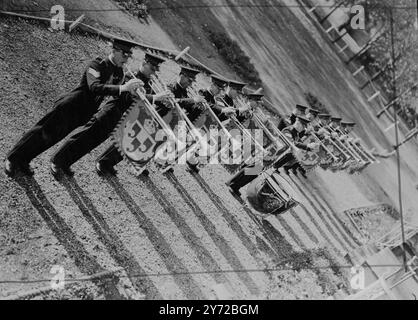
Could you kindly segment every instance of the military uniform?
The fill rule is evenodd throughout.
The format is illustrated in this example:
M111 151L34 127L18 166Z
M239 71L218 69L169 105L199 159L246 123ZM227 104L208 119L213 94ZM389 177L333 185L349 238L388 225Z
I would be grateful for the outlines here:
M54 155L51 162L60 168L65 168L68 174L70 166L106 140L110 135L118 123L124 113L132 104L136 103L139 97L131 95L129 92L124 92L119 97L115 97L106 102L102 107L98 113L94 115L86 125L80 128L73 133L66 142ZM149 78L140 71L135 74L135 77L143 82L143 87L148 99L152 99L151 95L151 88L149 84ZM108 152L116 158L116 153L119 154L116 147L112 146ZM150 59L147 54L145 59Z
M188 98L188 95L187 88L182 87L179 82L176 82L175 84L167 86L167 89L172 92L175 98L180 99L184 99ZM172 109L172 107L167 103L157 102L156 105L156 109L159 115L162 117L166 116ZM180 101L178 102L180 106L187 113L192 113L194 109L194 107L193 109L194 103L184 101Z
M66 142L53 156L52 162L59 167L64 168L68 168L74 163L105 141L107 140L123 115L126 110L140 98L133 96L128 92L124 92L121 96L111 99L104 104L98 113L94 115L86 125L80 128L73 133ZM149 87L148 80L140 71L134 76L144 82L144 89L147 94L151 94L151 88ZM113 146L106 151L112 154L116 151L119 154L116 148Z
M302 139L307 135L305 130L298 132L293 126L289 126L282 131L284 135L288 137L293 143L297 148L308 151L311 149L307 145L302 142ZM300 167L296 160L296 159L292 153L290 153L275 163L274 166L277 170L282 167L287 171L291 169L300 169Z
M296 111L295 111L291 113L291 115L286 119L287 118L283 118L279 121L278 128L281 131L295 123L297 118ZM303 116L308 108L308 107L301 105L297 104L296 106L296 110L299 111Z
M124 78L123 69L113 64L109 58L105 59L98 58L89 63L83 74L81 81L78 87L71 92L59 98L56 102L52 110L45 116L28 132L23 137L8 154L7 159L11 162L15 163L28 164L34 158L54 145L61 140L76 128L86 123L97 111L105 96L117 96L120 92L120 87Z
M244 164L238 172L225 184L230 187L235 194L240 195L239 190L256 179L261 172L262 172L263 168L262 166L256 167L260 164L254 162L250 164ZM259 94L250 94L246 97L251 101L261 101L263 95Z
M243 95L243 88L248 85L245 83L238 82L234 81L229 81L228 85L231 90L234 90L239 94ZM223 98L223 99L227 105L227 107L231 107L236 108L236 106L234 101L227 93ZM245 115L240 113L238 109L236 109L236 113L235 115L237 120L241 123L245 122L248 119Z
M97 162L103 167L108 169L112 168L122 161L123 157L118 150L116 146L112 145L98 158ZM172 92L177 99L187 98L188 96L187 88L183 88L178 82L172 86L168 87ZM162 118L170 112L171 108L167 106L167 105L163 103L159 103L156 108L157 111ZM187 110L191 110L191 103L184 102L180 102L181 107ZM146 89L146 93L152 94L151 88L147 85ZM154 62L160 64L161 61ZM185 72L184 69L183 67L183 72Z
M210 106L214 113L219 119L220 121L224 121L228 119L222 112L222 107L219 106L216 101L215 97L212 92L211 92L208 90L204 90L200 92L202 96L203 96Z

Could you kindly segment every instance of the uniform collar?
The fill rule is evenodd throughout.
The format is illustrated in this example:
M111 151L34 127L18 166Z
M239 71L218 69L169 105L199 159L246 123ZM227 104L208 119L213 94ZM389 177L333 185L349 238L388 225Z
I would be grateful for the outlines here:
M110 54L108 57L108 59L112 65L116 67L116 65L114 61L112 59Z
M187 89L185 88L181 85L181 84L179 80L178 79L177 84L181 89Z

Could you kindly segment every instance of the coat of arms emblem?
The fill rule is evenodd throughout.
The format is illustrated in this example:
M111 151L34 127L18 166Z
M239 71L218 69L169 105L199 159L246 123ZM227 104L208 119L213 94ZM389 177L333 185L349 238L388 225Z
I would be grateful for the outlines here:
M165 132L145 107L144 102L140 101L131 107L125 114L113 134L112 138L119 151L124 157L126 159L137 168L141 168L149 162L155 155L156 151L161 145L167 141L167 136Z

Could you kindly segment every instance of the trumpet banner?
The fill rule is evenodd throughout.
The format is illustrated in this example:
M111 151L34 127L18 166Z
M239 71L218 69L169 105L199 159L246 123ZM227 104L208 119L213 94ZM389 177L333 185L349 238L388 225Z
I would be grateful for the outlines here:
M338 168L340 167L348 160L344 154L339 150L335 146L330 139L323 139L322 142L325 147L333 154L335 158L334 158L328 153L327 152L325 157L321 158L320 162L320 166L324 169L333 168Z
M233 143L231 144L230 153L231 156L234 161L222 162L223 167L231 174L235 174L242 168L245 163L250 164L252 161L251 157L252 153L256 152L255 147L250 138L251 133L248 130L248 135L245 135L238 124L233 120L231 119L225 126L230 133L231 134Z
M160 147L169 141L167 132L163 130L160 125L148 110L147 110L143 101L138 101L125 113L112 135L112 140L123 157L129 161L135 168L140 169L150 161L152 160L159 147Z
M187 152L187 148L192 144L192 139L190 135L187 131L185 122L181 118L176 109L171 109L162 119L165 124L169 127L176 137L176 140L168 139L165 143L160 145L153 160L161 166L174 165L179 158Z
M242 147L241 150L234 148L232 149L233 153L236 156L234 164L224 164L225 169L232 174L236 174L245 164L252 164L258 161L263 168L270 168L277 160L281 156L291 148L282 139L279 135L275 134L274 130L269 130L268 124L262 129L254 120L249 120L247 124L248 131L245 135L235 121L231 120L227 127L235 141L240 141ZM236 161L241 155L242 161ZM260 148L263 147L265 151Z
M296 154L297 159L302 167L307 171L314 170L321 162L326 160L329 155L323 146L324 145L320 145L311 151L304 150L300 150ZM313 135L308 135L302 139L302 143L307 144L312 143L316 143L318 140Z
M198 118L193 123L195 127L199 130L204 139L200 144L200 147L198 151L198 156L201 164L211 163L215 164L222 163L220 164L229 163L233 156L231 145L233 143L224 131L225 126L221 126L218 119L217 120L209 110L204 110ZM233 132L229 134L232 136Z

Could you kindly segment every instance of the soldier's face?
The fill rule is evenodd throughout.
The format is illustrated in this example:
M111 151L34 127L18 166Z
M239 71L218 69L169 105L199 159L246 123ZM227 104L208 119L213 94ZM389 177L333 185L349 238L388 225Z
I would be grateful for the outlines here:
M253 100L254 101L250 101L250 106L252 109L256 109L258 106L258 102Z
M179 81L182 87L185 88L189 87L192 83L192 79L184 75L181 75L180 77L180 81Z
M303 124L299 121L301 120L296 120L295 124L294 125L295 129L299 132L303 130Z
M238 94L236 90L232 88L229 88L228 90L228 94L230 98L234 99L236 98Z
M119 67L123 67L124 63L125 65L129 59L132 55L132 53L128 52L124 52L123 50L115 49L113 51L113 62Z
M211 85L211 90L214 95L218 95L220 92L220 90L218 86L214 84Z
M157 70L157 68L153 65L151 63L147 63L147 62L143 64L142 73L148 78L155 74Z

